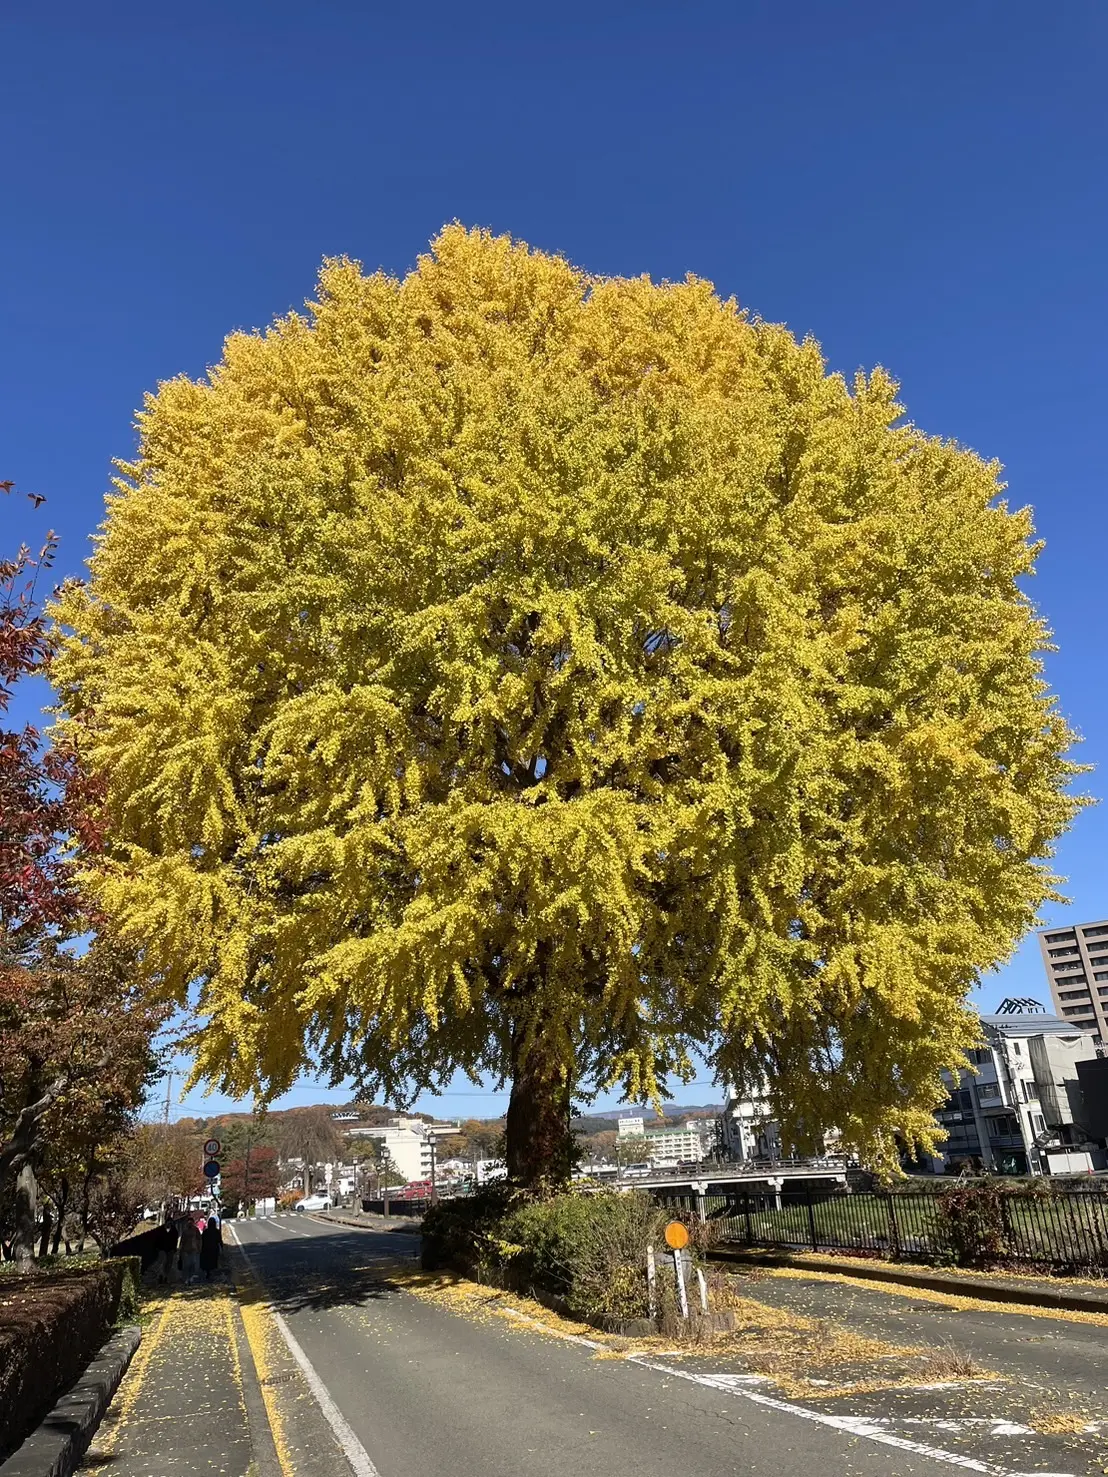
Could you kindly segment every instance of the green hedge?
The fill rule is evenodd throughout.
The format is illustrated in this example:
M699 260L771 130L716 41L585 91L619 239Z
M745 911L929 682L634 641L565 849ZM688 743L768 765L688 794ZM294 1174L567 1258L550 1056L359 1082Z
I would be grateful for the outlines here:
M0 1462L38 1425L59 1396L76 1381L121 1317L132 1317L136 1311L139 1264L136 1258L121 1258L70 1271L7 1276L0 1282Z
M647 1316L646 1247L653 1243L660 1254L664 1251L663 1228L672 1215L641 1194L569 1192L543 1201L530 1201L499 1186L472 1197L439 1203L428 1211L423 1222L423 1265L428 1268L455 1267L481 1276L493 1274L526 1291L530 1286L563 1300L571 1314L629 1320Z

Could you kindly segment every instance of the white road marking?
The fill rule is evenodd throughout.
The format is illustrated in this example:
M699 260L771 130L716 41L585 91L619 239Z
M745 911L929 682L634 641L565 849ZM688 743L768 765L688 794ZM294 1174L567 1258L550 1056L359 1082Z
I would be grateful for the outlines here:
M665 1365L643 1355L630 1355L628 1361L664 1374L723 1391L768 1408L814 1422L856 1437L861 1437L921 1456L983 1474L987 1477L1025 1477L1011 1469L994 1463L983 1461L892 1434L874 1420L866 1417L840 1416L817 1411L731 1383L726 1377L702 1374ZM1074 1474L1036 1472L1034 1477L1074 1477Z
M300 1368L356 1477L381 1477L379 1472L369 1455L333 1400L321 1379L280 1313L269 1302L269 1310L290 1352ZM249 1252L239 1237L233 1224L231 1228L236 1242L257 1277Z
M664 1374L694 1382L787 1414L793 1415L849 1434L992 1477L1027 1477L1023 1474L998 1464L982 1461L904 1437L897 1436L884 1428L885 1418L838 1416L813 1410L754 1390L750 1385L763 1383L763 1377L728 1374L700 1374L666 1365L644 1355L629 1355L628 1361ZM607 1347L595 1340L551 1328L540 1320L506 1304L501 1310L521 1322L532 1326L547 1334L595 1351ZM1066 1473L1041 1473L1036 1471L1033 1477L1075 1477ZM1011 1430L996 1430L991 1434L1022 1434L1025 1427Z

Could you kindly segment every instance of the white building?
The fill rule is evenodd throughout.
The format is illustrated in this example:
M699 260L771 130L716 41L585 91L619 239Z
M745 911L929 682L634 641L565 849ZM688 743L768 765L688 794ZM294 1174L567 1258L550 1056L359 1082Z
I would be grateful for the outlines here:
M1035 1175L1096 1167L1079 1122L1081 1101L1076 1063L1097 1057L1095 1038L1077 1024L1048 1013L1034 1000L1005 1000L997 1012L980 1017L986 1044L967 1053L975 1070L945 1076L951 1096L935 1116L948 1135L939 1155L931 1157L924 1167L938 1173L964 1166L999 1173Z
M739 1162L755 1159L779 1160L784 1157L779 1125L773 1120L766 1100L761 1096L741 1096L736 1088L730 1086L721 1121L722 1148L729 1159Z
M432 1178L434 1139L410 1127L400 1127L389 1124L378 1126L360 1124L347 1130L349 1140L369 1138L378 1141L387 1152L391 1163L406 1182Z
M618 1138L633 1137L642 1137L645 1133L645 1121L642 1115L621 1117L617 1120L616 1129Z
M684 1161L700 1162L711 1155L718 1147L720 1140L719 1120L714 1118L688 1119L683 1125L660 1124L655 1127L647 1127L643 1116L628 1116L617 1120L617 1136L620 1141L637 1141L644 1160L656 1165L674 1164Z

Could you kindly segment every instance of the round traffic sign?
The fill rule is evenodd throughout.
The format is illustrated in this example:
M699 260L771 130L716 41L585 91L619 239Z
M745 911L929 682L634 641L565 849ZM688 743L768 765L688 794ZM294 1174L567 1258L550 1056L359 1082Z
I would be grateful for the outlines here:
M213 1179L219 1176L221 1167L215 1160L210 1160L204 1164L204 1175L209 1179Z
M215 1138L211 1138L204 1143L204 1155L210 1158L220 1153L221 1148L221 1144L219 1140Z
M666 1225L664 1233L666 1243L672 1250L681 1250L689 1244L689 1233L687 1228L681 1221L671 1221Z

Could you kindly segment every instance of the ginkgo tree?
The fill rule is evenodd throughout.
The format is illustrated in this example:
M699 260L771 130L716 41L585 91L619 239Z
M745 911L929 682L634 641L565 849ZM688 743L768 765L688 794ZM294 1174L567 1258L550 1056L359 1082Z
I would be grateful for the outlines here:
M340 259L324 264L316 302L261 334L234 334L206 379L165 382L141 411L139 452L121 470L85 585L68 588L55 613L67 636L54 668L64 706L105 792L109 842L88 885L167 996L197 1000L196 1072L236 1094L281 1092L309 1065L402 1099L460 1072L509 1081L509 1173L526 1185L560 1177L568 1166L570 1101L608 1084L646 1100L704 1057L721 1077L761 1087L795 1139L832 1125L871 1160L889 1163L896 1135L929 1142L941 1079L976 1033L966 994L1012 947L1051 890L1050 844L1071 818L1069 734L1041 674L1047 634L1021 586L1036 557L1030 513L1006 506L996 465L905 423L889 376L829 374L817 344L750 317L702 281L602 280L510 239L451 226L402 281Z

